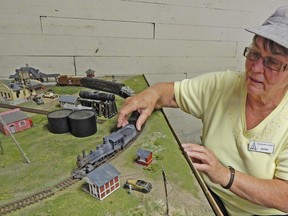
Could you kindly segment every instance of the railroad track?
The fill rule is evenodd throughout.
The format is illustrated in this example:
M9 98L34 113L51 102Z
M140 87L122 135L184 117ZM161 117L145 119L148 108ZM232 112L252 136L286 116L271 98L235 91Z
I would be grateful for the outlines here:
M54 195L56 192L61 191L67 188L75 183L79 181L79 179L74 179L71 175L70 177L60 182L49 188L33 194L18 200L10 202L1 206L0 207L0 215L4 215L20 209L38 202Z
M48 111L37 109L30 108L24 107L13 105L8 104L0 103L0 106L1 108L12 109L18 108L23 111L28 112L39 114L47 115L50 111Z

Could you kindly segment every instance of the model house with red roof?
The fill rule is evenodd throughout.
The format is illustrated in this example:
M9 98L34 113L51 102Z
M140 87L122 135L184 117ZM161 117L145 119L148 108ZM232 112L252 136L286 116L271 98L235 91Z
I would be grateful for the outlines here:
M33 125L33 123L31 119L22 111L18 108L14 109L3 112L0 113L0 116L2 120L0 122L0 131L1 131L6 135L12 134L23 130L31 128ZM9 132L10 130L10 134Z

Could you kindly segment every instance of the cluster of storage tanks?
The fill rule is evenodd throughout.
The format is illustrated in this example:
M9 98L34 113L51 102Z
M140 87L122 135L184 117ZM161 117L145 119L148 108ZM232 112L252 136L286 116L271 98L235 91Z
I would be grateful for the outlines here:
M69 109L63 109L59 110L53 111L47 114L48 124L49 131L53 133L59 134L66 133L70 132L73 135L77 137L86 137L94 134L97 132L97 128L95 112L91 110L81 110L73 111Z

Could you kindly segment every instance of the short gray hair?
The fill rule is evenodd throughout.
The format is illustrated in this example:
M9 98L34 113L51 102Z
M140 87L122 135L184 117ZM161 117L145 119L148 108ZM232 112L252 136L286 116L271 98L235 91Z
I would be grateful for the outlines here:
M285 47L280 45L277 43L267 38L260 36L256 34L255 34L253 38L253 40L252 44L256 44L256 40L260 37L264 38L263 39L263 44L262 44L265 50L270 50L272 54L275 54L288 55L288 48Z

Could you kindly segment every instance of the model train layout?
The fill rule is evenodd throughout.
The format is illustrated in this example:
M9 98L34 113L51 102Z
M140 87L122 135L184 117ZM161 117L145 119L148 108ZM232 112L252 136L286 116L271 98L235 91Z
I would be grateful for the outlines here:
M72 175L63 181L61 181L65 183L59 183L52 187L31 195L22 199L11 202L4 205L0 206L0 215L3 215L34 203L49 197L55 194L59 189L59 185L65 185L64 187L60 187L62 190L73 184L78 180L83 178L90 172L98 167L102 164L110 161L120 153L133 142L140 133L141 132L136 130L135 125L137 119L140 113L134 112L131 116L129 120L130 124L111 133L103 138L103 143L98 145L97 146L95 151L92 151L86 156L83 149L82 156L78 155L76 163L78 168L72 172ZM102 91L107 91L111 88L110 92L117 94L125 98L129 95L125 93L121 90L124 85L103 80L91 81L86 80L84 83L85 87L92 87L97 84L99 86L93 88ZM115 102L115 96L112 94L106 94L106 93L82 91L78 94L85 99L106 100ZM47 112L38 112L42 114L47 114ZM25 109L33 112L34 109ZM129 91L129 94L134 91ZM10 107L6 106L7 108L11 108L11 104Z
M2 162L1 183L0 216L13 212L13 215L38 215L42 214L57 215L69 214L74 215L82 214L89 215L119 214L126 215L132 212L143 215L151 215L149 211L163 214L162 195L162 189L158 187L164 183L159 174L159 167L163 165L170 176L169 195L172 204L173 212L179 215L184 215L189 211L197 209L198 215L211 215L211 210L203 207L203 201L200 195L201 205L199 205L199 190L187 164L181 152L173 134L161 110L154 112L145 128L144 134L138 138L142 131L138 131L135 137L135 123L139 115L138 111L131 114L128 126L119 131L113 126L116 118L106 119L100 117L96 119L100 126L96 136L76 138L69 133L60 135L53 133L48 133L45 115L52 111L59 109L59 103L58 99L43 98L45 103L38 106L35 102L26 100L24 105L16 106L30 113L33 118L34 125L28 133L22 132L16 135L28 156L32 159L29 165L18 164L20 154L14 154L15 150L13 145L9 145L9 137L1 137L0 150ZM91 198L92 192L88 197L83 191L83 181L89 184L90 188L94 190L89 182L91 175L111 162L122 174L115 177L115 182L123 186L123 182L128 178L137 179L146 179L159 189L153 190L145 197L137 192L121 190L109 197L106 202L98 202ZM82 92L82 100L86 102L101 101L104 95L103 103L114 101L116 95L123 95L124 99L127 95L118 92L122 85L115 85L116 78L111 82L107 82L116 88L104 93L106 82L99 90L95 87L89 90L89 94ZM132 88L138 92L147 87L146 77L140 75L131 77L121 76L116 79L125 80L125 84L134 87ZM74 87L50 86L51 90L60 95L64 94L74 96L83 90L88 90L79 81L79 85ZM139 147L153 151L154 162L148 166L138 164L136 151ZM103 191L112 189L114 182L110 180L110 186ZM18 166L17 172L11 171L11 166ZM117 104L121 105L123 101L117 99ZM127 137L126 142L119 137ZM185 205L185 213L180 212ZM7 107L3 109L13 109L13 107ZM187 191L191 197L187 199ZM83 149L87 152L83 156ZM180 174L173 176L173 172ZM88 82L94 81L92 77ZM126 136L126 132L131 135ZM177 164L172 162L177 160ZM31 177L33 181L31 185ZM85 204L81 204L82 200Z

